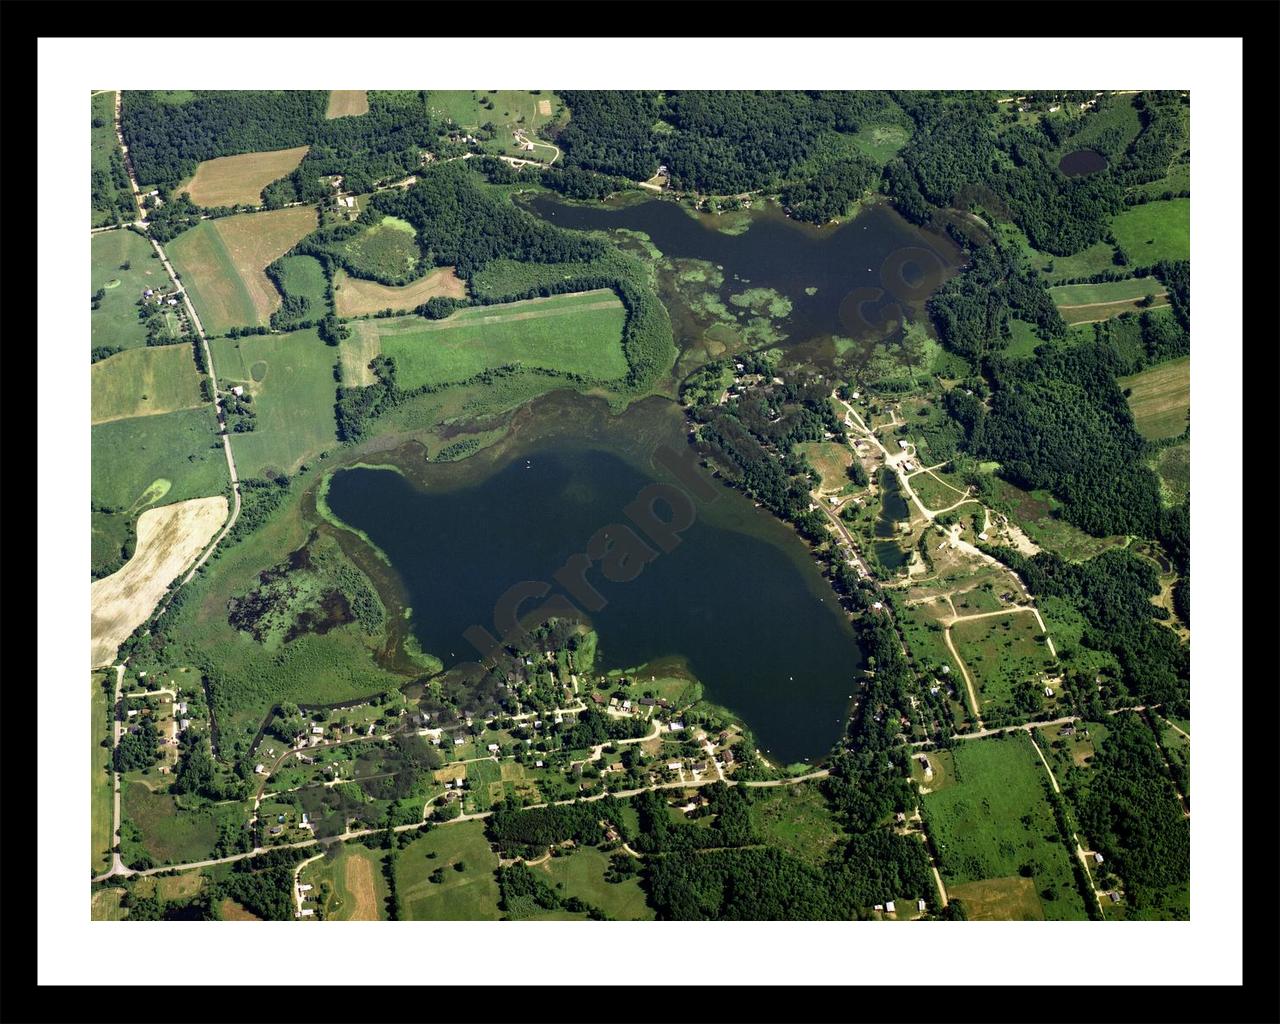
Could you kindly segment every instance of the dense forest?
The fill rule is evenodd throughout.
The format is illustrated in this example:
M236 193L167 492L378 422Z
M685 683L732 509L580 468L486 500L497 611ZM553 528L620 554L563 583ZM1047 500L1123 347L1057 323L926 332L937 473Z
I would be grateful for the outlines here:
M121 129L140 184L174 185L192 174L201 161L223 156L284 149L309 144L324 121L329 98L329 91L227 90L197 92L181 102L172 102L163 92L126 90L122 93Z

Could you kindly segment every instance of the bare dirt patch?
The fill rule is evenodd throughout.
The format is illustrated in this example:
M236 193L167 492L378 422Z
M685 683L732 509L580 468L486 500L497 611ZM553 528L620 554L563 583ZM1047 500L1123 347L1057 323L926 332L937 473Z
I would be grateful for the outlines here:
M150 615L172 581L192 564L228 516L228 502L223 494L180 502L144 512L138 519L136 549L132 558L116 573L91 584L92 627L91 668L110 665L121 642Z
M434 297L464 298L466 294L466 282L456 276L453 267L441 267L430 272L422 278L407 285L398 287L387 286L371 281L353 278L341 271L335 272L334 295L337 315L345 317L376 313L388 308L395 310L412 310Z
M326 119L333 119L338 117L359 115L367 113L369 109L367 90L331 90L326 115Z
M217 158L200 163L193 178L181 190L187 192L196 204L208 207L231 206L242 204L258 205L261 201L261 192L266 185L290 173L300 164L309 147L302 146L288 149Z
M347 860L344 871L344 885L353 900L348 920L378 920L377 903L372 866L369 860L360 856L352 856Z

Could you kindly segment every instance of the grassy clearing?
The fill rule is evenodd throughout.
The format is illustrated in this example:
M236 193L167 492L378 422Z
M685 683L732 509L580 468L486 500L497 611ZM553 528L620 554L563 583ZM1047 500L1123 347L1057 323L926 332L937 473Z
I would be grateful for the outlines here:
M1184 442L1160 450L1155 457L1153 467L1160 477L1163 495L1167 505L1181 504L1189 492L1190 476L1190 442Z
M381 353L376 323L369 321L357 321L350 325L350 336L341 342L339 347L342 381L345 386L367 386L374 383L376 378L369 366L370 362Z
M1189 355L1157 365L1132 376L1117 379L1119 386L1124 390L1138 430L1146 437L1153 439L1178 436L1183 433L1189 421L1190 389Z
M1154 277L1140 277L1120 281L1060 286L1049 288L1049 295L1060 310L1077 306L1140 299L1149 294L1160 296L1166 291L1163 284Z
M953 752L958 784L924 796L929 828L940 854L949 893L956 899L955 886L980 881L999 882L1023 876L1031 882L1043 916L1050 919L1083 919L1086 913L1074 884L1069 852L1062 842L1044 789L1048 779L1027 735L1019 732L1003 738L963 742ZM1030 904L1028 897L1015 902Z
M113 673L92 673L91 679L91 866L95 875L109 869L111 859L113 812L113 791L111 769L111 729L108 722L109 698L103 682L113 680Z
M613 920L654 920L654 911L648 907L638 875L620 883L612 883L605 880L605 874L608 869L610 855L590 847L577 848L570 856L554 857L531 869L541 875L564 898L576 896L599 908Z
M435 296L462 298L466 297L466 282L456 276L453 267L443 267L434 269L418 280L408 285L393 287L366 280L349 277L341 268L334 272L334 297L337 315L347 317L376 313L388 309L399 311L411 311Z
M126 919L129 911L121 906L121 901L126 892L124 888L100 889L93 894L91 904L91 921L122 921Z
M955 478L949 479L940 470L931 472L918 472L910 476L909 481L912 489L928 509L935 511L950 507L963 500L968 496L966 487ZM956 511L962 514L967 514L977 509L978 505L960 505Z
M751 813L754 830L765 842L815 866L825 860L831 848L845 837L845 833L836 821L816 785L806 784L757 790L753 795Z
M1070 561L1080 561L1123 542L1124 537L1093 537L1058 516L1059 503L1045 490L1030 492L993 475L992 480L996 506L1007 513L1035 544L1053 551Z
M244 806L238 803L206 806L198 810L183 810L178 807L173 797L164 792L153 792L143 781L127 780L122 783L122 813L141 833L141 843L134 843L122 835L122 845L126 862L139 845L159 863L179 863L214 858L221 824L225 822L240 826L247 824L248 814Z
M851 141L858 151L881 166L891 160L910 140L911 130L900 124L871 124L863 127L851 137Z
M495 137L484 145L485 151L548 160L554 155L550 148L538 147L531 153L523 152L515 142L512 132L518 128L532 141L538 141L536 131L545 123L557 119L563 111L563 104L554 93L543 91L536 92L515 90L455 90L451 91L430 91L427 102L430 113L437 117L453 119L462 129L473 130L491 121L497 129Z
M91 347L106 346L125 348L145 347L147 339L146 330L139 318L137 303L144 290L169 289L171 283L148 241L133 231L117 230L91 236L91 292L104 291L98 309L90 311Z
M257 417L254 431L232 434L232 444L241 476L260 477L270 468L291 475L303 461L336 444L334 367L339 359L338 351L324 343L313 329L281 335L252 336L236 339L217 339L211 343L221 387L242 386L252 398L251 406Z
M600 290L462 310L441 321L427 321L419 317L377 320L381 352L395 358L400 386L407 388L466 380L486 369L514 364L560 373L572 373L602 381L619 380L629 371L620 341L625 312L623 305L611 291Z
M286 257L279 262L279 287L284 295L308 300L308 308L304 318L314 320L330 312L327 294L328 286L322 265L315 257L304 255Z
M263 920L234 900L224 897L219 906L219 913L222 920L227 921L258 921Z
M1074 309L1061 308L1060 312L1068 326L1087 325L1117 317L1125 313L1139 313L1149 308L1137 300L1120 300L1115 302L1072 308ZM1162 295L1156 299L1150 308L1155 309L1168 306L1168 299Z
M356 116L367 113L369 109L367 90L331 90L328 107L326 111L326 118L331 119L346 116Z
M500 896L494 873L499 863L484 836L482 821L471 821L436 828L403 849L397 859L397 888L404 920L498 920L501 915L497 906ZM443 869L440 882L432 882L429 877L438 868ZM463 871L455 870L454 865L460 862L465 866Z
M852 462L853 454L848 445L831 442L804 442L796 445L796 450L805 456L810 465L818 472L822 480L821 489L828 491L838 491L851 483L847 471Z
M921 792L935 792L956 785L956 776L953 753L949 750L940 750L912 754L911 775L913 781L921 788ZM926 773L924 762L926 758L933 774Z
M951 629L952 640L974 679L982 709L1013 708L1015 688L1027 681L1037 683L1054 661L1046 646L1035 639L1041 632L1033 614L1022 612L956 623Z
M377 224L371 225L341 243L341 250L353 272L358 276L405 282L414 275L422 255L416 240L416 231L410 224L398 218L386 216Z
M136 511L162 497L176 501L222 493L228 482L225 457L216 434L216 416L209 404L193 409L103 423L92 428L91 493L94 501L111 507ZM163 485L152 487L158 480L169 482L162 494Z
M91 368L91 421L93 425L132 417L162 414L196 407L202 404L198 375L190 345L182 344L127 350L93 364Z
M1190 198L1151 202L1128 208L1113 219L1112 226L1113 234L1132 262L1139 265L1150 265L1161 259L1177 260L1190 258Z
M175 238L166 250L184 288L188 291L207 332L220 335L232 326L265 325L282 301L279 292L263 271L317 226L316 213L313 207L295 207L268 212L239 215L205 221Z
M197 205L210 208L241 205L260 205L262 189L267 185L291 173L301 162L309 147L304 146L274 151L249 153L212 159L200 163L192 179L179 187L179 191L186 191Z
M1035 879L1016 876L992 879L947 887L949 899L962 903L970 920L993 921L1025 921L1046 919L1043 904L1037 893Z

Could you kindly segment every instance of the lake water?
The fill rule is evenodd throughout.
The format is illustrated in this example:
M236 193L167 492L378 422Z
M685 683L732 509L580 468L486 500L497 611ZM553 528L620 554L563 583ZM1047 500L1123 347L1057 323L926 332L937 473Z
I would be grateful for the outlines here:
M725 278L720 298L751 288L771 288L792 300L792 311L782 324L792 343L834 335L858 339L884 336L886 321L923 318L923 303L963 263L960 251L947 235L916 228L883 203L864 210L852 221L838 226L819 226L793 221L775 207L725 215L695 215L674 201L656 199L620 204L577 205L542 193L526 203L533 212L560 227L585 230L625 229L644 232L668 258L704 260L723 268ZM717 228L730 224L750 226L736 235Z
M1087 175L1103 170L1108 166L1107 160L1100 154L1091 150L1083 149L1064 155L1059 162L1059 170L1064 174L1071 177Z
M391 559L413 611L411 627L423 647L449 665L478 658L461 634L474 623L494 632L494 603L510 585L527 580L555 583L552 574L602 526L627 522L621 511L646 483L670 477L638 456L635 435L682 443L681 421L672 408L634 412L607 424L590 401L575 395L554 395L545 400L540 418L557 426L521 437L496 458L477 456L460 463L415 467L410 478L381 469L351 468L334 473L327 504L342 520L364 531ZM676 656L704 683L707 697L741 715L772 760L785 763L822 757L840 736L863 660L848 619L798 536L737 493L715 483L716 499L702 507L675 550L657 555L634 580L609 583L595 566L587 576L608 603L588 617L599 634L600 669L633 667ZM641 431L627 430L645 416Z

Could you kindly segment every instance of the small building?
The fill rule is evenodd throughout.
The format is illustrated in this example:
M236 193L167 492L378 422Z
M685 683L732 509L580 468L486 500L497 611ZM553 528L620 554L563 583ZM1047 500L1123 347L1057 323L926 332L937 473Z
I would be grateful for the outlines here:
M677 720L668 723L668 731L673 732L680 731L684 729L683 721Z
M499 749L499 745L495 743L489 743L487 746L488 751L492 753L496 753Z
M923 899L918 899L917 902L917 907L918 911L922 913L926 911L926 901Z
M167 304L171 306L178 306L178 298L171 297L167 300Z
M895 901L887 901L884 905L884 909L886 913L896 913Z
M174 712L179 715L185 715L188 710L188 706L186 702L177 702L174 706Z
M906 821L906 817L904 812L897 812L895 815L895 821L898 823L902 823Z
M668 770L675 771L680 771L682 767L681 762L671 762L666 765Z
M282 824L285 820L285 815L280 813L277 817L277 822Z
M1117 891L1114 890L1107 893L1108 897L1113 904L1117 904L1121 902L1121 894Z
M283 828L278 825L272 827L268 830L269 834L274 836L279 835L283 832Z
M605 704L605 700L603 696L598 693L592 693L591 696L592 701L597 704L601 705Z
M298 913L300 917L313 916L314 914L314 909L308 907L300 910Z
M535 768L541 768L544 766L544 762L541 760L535 760Z
M244 392L243 386L236 385L238 386L234 386L230 389L232 394L238 397L242 396Z
M133 717L138 715L139 713L138 709L132 709L127 711L127 717Z
M191 723L191 720L186 718L182 718L179 723L179 731L184 732L188 729Z
M461 737L458 737L453 740L455 746L462 746L465 742L465 738Z
M898 443L901 449L906 450L909 446L907 440L899 439Z
M639 704L643 706L654 706L656 702L654 698L648 697L643 697L639 699Z
M944 664L941 668L941 672L944 674L950 674L951 671L950 666Z
M311 891L313 887L311 883L298 884L298 892L303 893Z
M1104 858L1102 854L1098 852L1093 853L1093 858L1096 864L1100 865L1104 862Z
M1052 688L1047 684L1044 688L1044 695L1047 697L1053 697L1053 692Z
M884 904L875 904L873 909L877 911L883 911L884 908Z
M873 610L883 610L883 603L878 601L873 603Z
M631 709L631 702L628 698L622 702L622 709L625 711Z
M321 726L317 725L313 725L310 730L313 735L322 735L324 730Z

